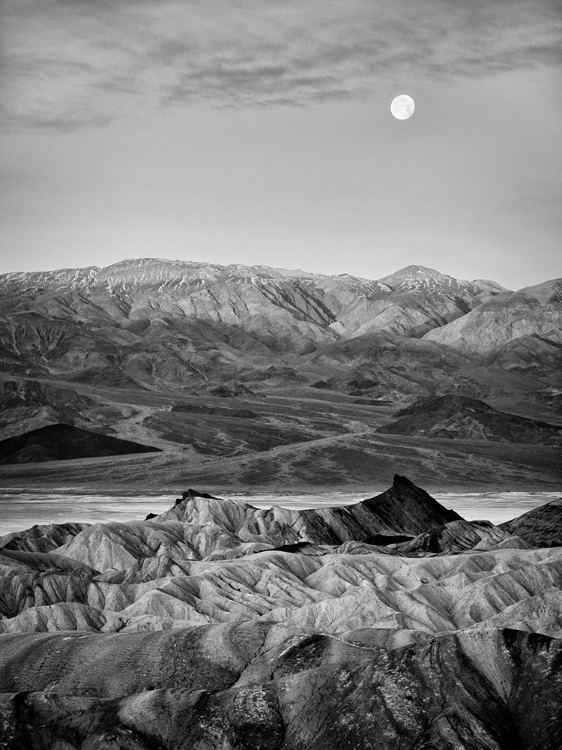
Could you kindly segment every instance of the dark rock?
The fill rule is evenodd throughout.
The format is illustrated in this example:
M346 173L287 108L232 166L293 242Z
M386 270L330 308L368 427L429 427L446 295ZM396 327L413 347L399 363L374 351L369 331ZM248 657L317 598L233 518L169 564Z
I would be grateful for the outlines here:
M202 493L196 490L190 488L185 492L182 493L182 500L191 499L196 497L200 497L206 499L219 499L212 495L204 492Z
M283 545L273 548L274 550L279 552L300 553L306 552L313 549L317 549L313 543L306 541L291 544Z
M177 498L174 505L177 506L186 500L190 500L194 498L213 499L219 499L207 493L201 493L191 488L184 492L183 491L181 498Z

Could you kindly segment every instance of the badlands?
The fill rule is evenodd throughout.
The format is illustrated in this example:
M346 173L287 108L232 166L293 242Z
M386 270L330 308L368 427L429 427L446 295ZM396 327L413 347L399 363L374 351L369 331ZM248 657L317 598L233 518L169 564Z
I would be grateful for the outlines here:
M562 497L498 527L486 521L466 521L404 477L396 475L391 489L354 505L310 510L266 509L189 490L167 512L135 523L40 525L0 538L0 689L0 747L4 750L188 750L335 750L339 748L390 750L560 750L562 740L562 546Z

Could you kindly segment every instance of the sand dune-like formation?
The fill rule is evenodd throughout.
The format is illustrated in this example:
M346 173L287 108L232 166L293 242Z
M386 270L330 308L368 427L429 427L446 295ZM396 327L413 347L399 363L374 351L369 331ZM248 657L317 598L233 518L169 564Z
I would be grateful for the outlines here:
M169 511L145 521L88 525L68 524L39 527L0 539L0 747L10 750L55 748L59 750L151 750L155 748L325 750L343 747L419 750L544 748L558 750L562 742L562 547L533 544L532 526L541 538L547 513L554 541L559 500L501 527L462 520L404 477L396 477L391 490L350 507L295 511L277 507L265 510L189 490Z

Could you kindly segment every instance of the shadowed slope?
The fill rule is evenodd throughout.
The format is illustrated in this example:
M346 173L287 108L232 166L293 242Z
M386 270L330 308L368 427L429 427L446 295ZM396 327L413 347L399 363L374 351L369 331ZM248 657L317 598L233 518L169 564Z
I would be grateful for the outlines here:
M9 464L58 460L154 452L159 452L160 449L85 430L65 424L54 424L0 441L0 463Z
M500 525L500 527L509 533L517 535L535 547L557 547L562 546L562 497L528 512L512 520Z

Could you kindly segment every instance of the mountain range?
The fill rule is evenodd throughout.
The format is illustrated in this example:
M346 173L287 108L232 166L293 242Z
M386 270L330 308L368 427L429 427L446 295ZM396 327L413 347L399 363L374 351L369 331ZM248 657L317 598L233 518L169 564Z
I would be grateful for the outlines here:
M189 461L195 481L248 484L287 483L312 484L357 481L371 484L376 468L368 468L367 456L385 446L389 472L397 452L408 451L421 480L440 482L448 457L438 444L431 472L423 453L430 434L388 428L396 412L425 397L472 398L495 410L496 423L516 417L546 424L543 430L467 429L470 418L465 401L456 418L460 424L440 436L470 441L482 483L490 483L493 472L481 443L509 440L532 446L521 464L519 456L494 453L501 477L509 475L512 462L521 470L513 472L514 482L552 484L560 479L555 452L557 429L562 423L562 278L512 292L489 280L462 281L421 266L411 266L377 280L317 274L264 267L144 259L124 261L108 267L5 274L0 277L0 440L7 440L51 425L64 424L161 450L165 455L151 458L155 481L162 481L174 456L175 466ZM0 482L21 481L23 469L2 468ZM44 464L45 480L60 482L62 469ZM115 473L127 481L126 459ZM128 478L134 483L138 466L132 462ZM29 466L29 478L39 481L39 475ZM92 469L88 481L100 481ZM546 453L540 457L537 446L544 445Z

